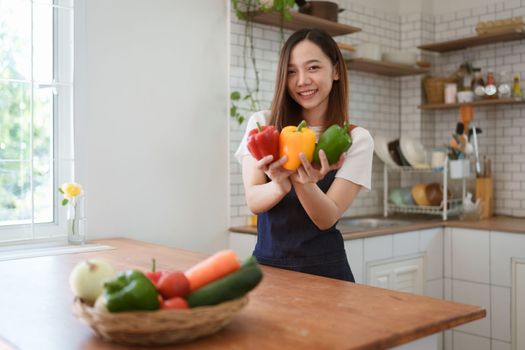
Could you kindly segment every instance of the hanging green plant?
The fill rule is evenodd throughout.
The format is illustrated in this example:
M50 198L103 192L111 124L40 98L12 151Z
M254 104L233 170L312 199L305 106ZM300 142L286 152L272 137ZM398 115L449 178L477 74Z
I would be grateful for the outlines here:
M255 48L253 34L254 23L253 18L258 12L268 12L275 11L281 14L281 24L280 28L281 38L281 45L284 41L284 31L283 24L285 20L291 20L292 16L290 10L295 5L295 0L232 0L232 5L237 18L244 21L243 66L243 79L244 87L246 92L244 96L238 91L231 92L230 97L231 104L230 109L230 116L235 119L240 124L244 123L245 117L241 112L239 101L248 101L247 111L252 112L259 109L258 92L259 94L260 79L259 72L257 68L257 61L255 55ZM255 86L253 87L248 83L247 72L249 64L251 64L255 78Z

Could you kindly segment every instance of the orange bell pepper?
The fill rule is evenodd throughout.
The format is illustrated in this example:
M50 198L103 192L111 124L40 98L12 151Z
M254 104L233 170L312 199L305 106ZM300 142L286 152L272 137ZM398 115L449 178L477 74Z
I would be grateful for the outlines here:
M303 120L297 127L293 126L287 126L281 130L279 142L279 154L280 158L285 155L287 156L287 160L283 167L288 170L295 170L302 164L298 154L302 152L310 162L312 161L315 145L315 133L310 129L306 127L306 122Z

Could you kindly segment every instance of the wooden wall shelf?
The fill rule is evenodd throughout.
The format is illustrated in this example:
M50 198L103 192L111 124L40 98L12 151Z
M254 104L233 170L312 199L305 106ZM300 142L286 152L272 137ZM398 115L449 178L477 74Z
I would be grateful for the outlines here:
M483 34L465 38L448 41L422 45L418 46L419 49L428 51L439 52L447 52L477 46L495 43L525 39L525 31L520 29L509 30L487 34Z
M355 59L351 59L346 61L349 70L353 70L382 75L394 77L413 75L417 75L426 73L430 70L417 67L407 65L388 62L374 60L363 58L359 58Z
M324 30L333 36L355 33L361 31L361 28L351 26L327 20L317 17L297 12L291 12L292 16L292 20L290 21L282 20L280 13L276 12L253 12L247 16L253 16L253 21L257 23L278 27L280 27L283 23L283 28L293 30L297 30L305 28L318 28Z
M436 110L451 109L455 109L460 107L464 105L470 105L474 107L494 106L505 105L525 104L525 100L505 99L496 99L492 100L485 100L475 101L471 103L462 103L446 104L442 103L436 104L427 104L419 105L418 108L422 110Z

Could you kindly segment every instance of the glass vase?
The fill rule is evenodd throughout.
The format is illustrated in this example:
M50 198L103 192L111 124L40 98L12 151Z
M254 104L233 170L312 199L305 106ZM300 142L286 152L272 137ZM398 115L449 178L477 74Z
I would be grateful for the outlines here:
M68 205L66 225L67 229L68 237L68 243L75 245L81 245L86 242L85 225L86 218L85 217L85 200L83 196L72 199Z

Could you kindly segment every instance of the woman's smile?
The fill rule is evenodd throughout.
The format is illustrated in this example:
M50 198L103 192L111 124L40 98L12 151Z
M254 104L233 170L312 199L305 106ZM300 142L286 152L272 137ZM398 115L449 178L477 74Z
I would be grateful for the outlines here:
M318 89L308 89L310 90L299 91L298 94L302 99L309 99L313 97L318 91Z

